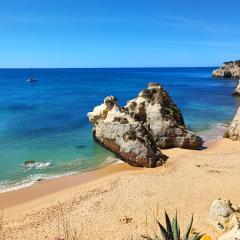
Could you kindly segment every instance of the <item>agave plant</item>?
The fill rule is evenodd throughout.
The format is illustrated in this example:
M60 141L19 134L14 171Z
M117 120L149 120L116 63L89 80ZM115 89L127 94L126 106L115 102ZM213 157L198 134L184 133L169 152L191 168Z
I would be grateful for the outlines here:
M205 234L198 233L194 234L190 234L192 229L193 219L193 215L191 218L190 222L187 227L185 234L181 238L181 233L179 223L178 225L177 212L171 223L168 215L166 211L165 212L166 229L158 220L158 225L160 230L161 236L162 237L155 235L155 237L153 238L146 236L140 236L143 238L149 240L193 240L200 240Z

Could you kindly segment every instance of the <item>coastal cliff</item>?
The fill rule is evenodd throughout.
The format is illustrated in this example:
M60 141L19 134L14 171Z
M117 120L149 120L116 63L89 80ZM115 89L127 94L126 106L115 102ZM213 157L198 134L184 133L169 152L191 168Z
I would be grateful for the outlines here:
M234 96L240 96L240 80L237 86L232 94Z
M224 137L229 138L232 140L236 141L237 139L239 142L240 138L240 107L239 107L235 116L231 124L230 125L229 130L225 133Z
M238 61L232 61L223 63L220 67L220 68L213 71L212 74L215 77L232 78L240 78L240 60L236 60Z
M103 104L94 108L93 112L88 113L88 117L93 126L93 134L95 139L104 146L112 151L131 165L142 167L155 167L160 165L168 158L161 153L160 149L165 148L170 148L174 147L195 149L200 147L203 143L202 139L190 131L186 128L182 114L163 87L158 84L150 83L147 89L140 92L136 98L129 101L125 107L119 107L116 97L112 96L106 97Z

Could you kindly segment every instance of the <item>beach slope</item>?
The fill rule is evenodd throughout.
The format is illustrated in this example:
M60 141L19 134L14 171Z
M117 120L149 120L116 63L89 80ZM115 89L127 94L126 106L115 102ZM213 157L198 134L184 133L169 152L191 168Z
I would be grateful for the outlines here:
M220 139L201 151L181 149L171 149L162 151L170 157L164 166L153 169L142 169L129 167L124 164L116 164L108 167L107 171L102 169L91 173L91 177L86 173L84 182L78 175L47 181L43 181L30 188L23 189L12 193L6 193L0 194L0 206L5 208L0 239L16 240L51 239L64 239L64 227L71 234L77 234L80 239L141 239L140 234L152 234L157 231L156 219L162 220L162 213L165 208L171 215L177 210L182 225L187 224L192 212L194 216L194 227L197 231L201 231L210 234L214 237L218 234L208 221L208 211L214 199L219 198L231 199L232 202L240 203L240 194L239 190L240 180L239 176L240 168L240 142L233 142L228 139ZM14 198L11 203L10 197Z

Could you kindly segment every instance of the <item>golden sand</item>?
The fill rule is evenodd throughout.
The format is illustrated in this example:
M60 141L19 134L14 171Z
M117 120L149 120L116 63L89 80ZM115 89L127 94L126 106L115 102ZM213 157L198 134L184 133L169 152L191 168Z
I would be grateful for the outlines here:
M71 235L76 231L80 239L112 239L141 239L140 234L151 234L158 231L156 219L162 220L162 213L165 208L172 216L177 209L182 226L186 225L192 213L194 214L194 228L214 237L218 234L208 221L208 211L213 200L219 197L229 199L236 204L240 204L240 193L239 189L240 183L240 142L233 142L227 139L221 139L200 151L177 149L173 149L162 151L170 157L165 165L154 169L142 169L130 167L126 164L113 164L102 169L81 174L46 181L42 181L35 185L27 188L12 192L0 194L0 208L4 209L4 220L2 230L0 225L0 239L29 240L55 239L64 237L63 228L68 226Z

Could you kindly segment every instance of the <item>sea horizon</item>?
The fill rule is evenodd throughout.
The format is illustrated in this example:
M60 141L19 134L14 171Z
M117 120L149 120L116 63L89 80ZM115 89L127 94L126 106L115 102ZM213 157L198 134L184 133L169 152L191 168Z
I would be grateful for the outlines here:
M217 65L215 66L209 65L211 66L148 66L150 67L146 66L145 67L143 66L127 67L31 67L33 66L25 67L0 67L0 70L12 70L17 69L22 70L29 69L27 70L34 69L137 69L142 68L146 69L151 68L171 68L216 68L217 70L218 66Z

